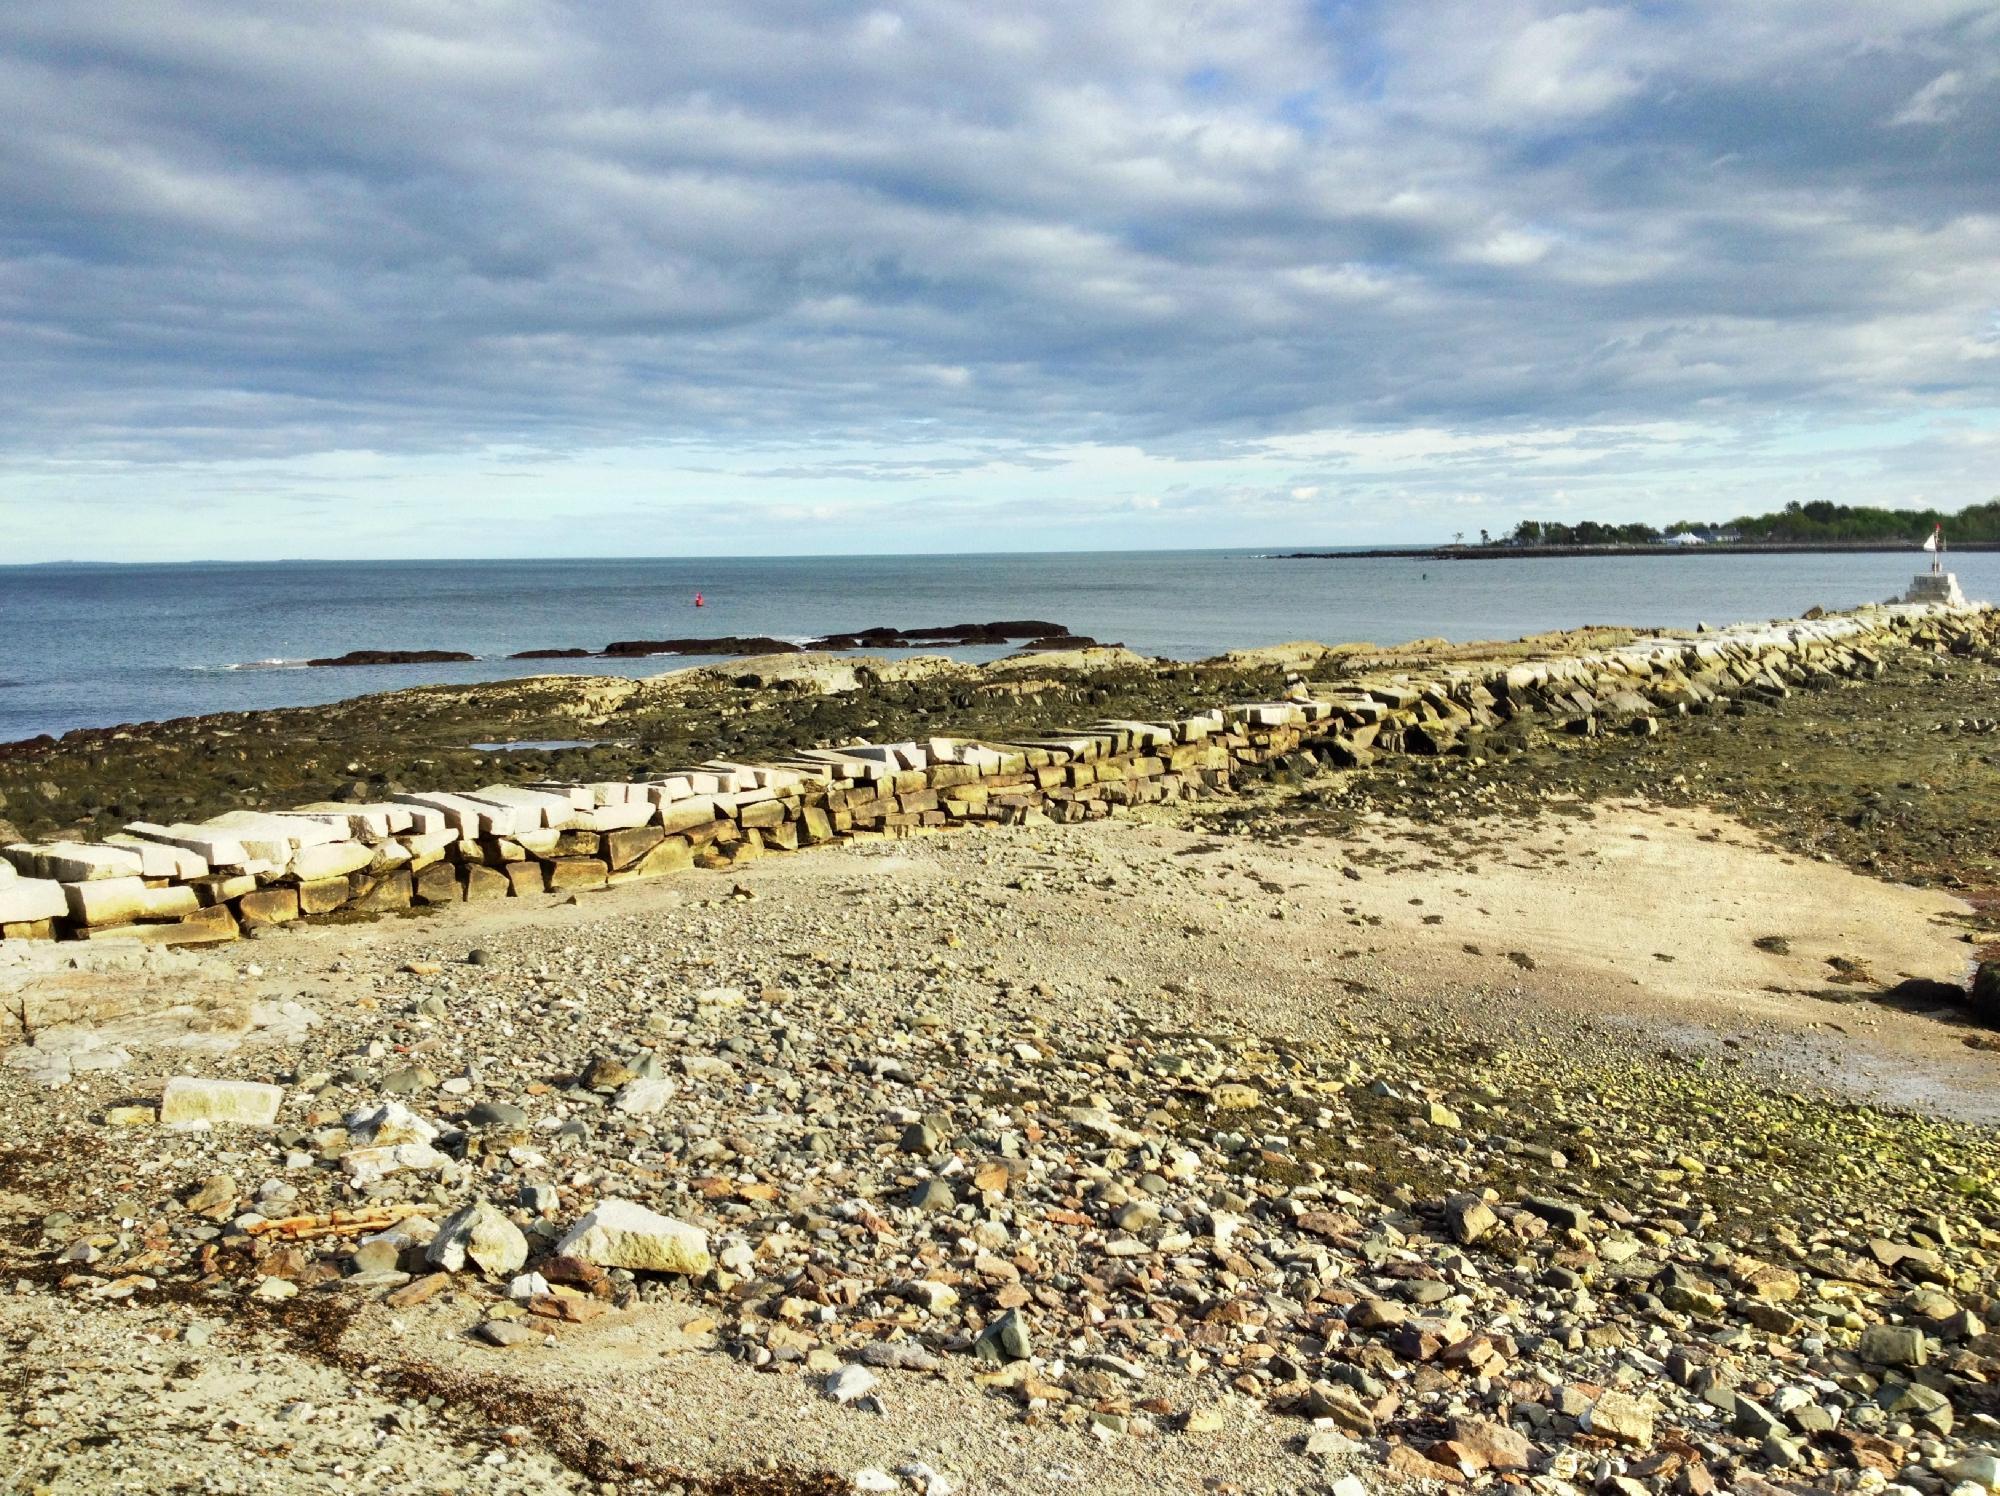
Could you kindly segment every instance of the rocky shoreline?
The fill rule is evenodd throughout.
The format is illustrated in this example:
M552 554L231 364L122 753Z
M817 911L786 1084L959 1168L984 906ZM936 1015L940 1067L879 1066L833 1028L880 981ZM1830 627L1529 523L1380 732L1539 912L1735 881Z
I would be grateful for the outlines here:
M809 639L803 643L766 636L716 636L612 641L599 650L573 646L536 648L512 653L508 658L520 661L593 658L622 659L661 656L749 656L819 652L844 653L867 649L949 648L1014 644L1026 650L1043 652L1100 647L1098 641L1072 633L1065 625L1042 621L1018 620L907 629L885 625ZM414 649L357 649L338 656L310 658L303 663L310 667L347 667L471 662L478 656L460 651L418 648Z
M1509 1484L1549 1493L1854 1492L1968 1496L2000 1487L2000 1156L1992 1128L1787 1080L1795 1034L1816 1034L1857 1064L1895 1051L1934 1067L1956 1032L1892 988L1961 977L1979 921L1912 929L1924 900L1840 867L1888 853L1902 878L1976 886L1983 851L1914 835L1931 806L1896 803L1896 776L1977 773L1978 720L1949 705L1991 693L2000 644L1992 615L1908 613L1865 638L1832 619L1765 658L1726 636L1607 651L1388 670L1371 658L1293 652L1287 667L1341 683L1219 726L1272 737L1206 793L962 836L885 836L735 864L725 876L540 892L434 919L284 928L208 953L0 942L0 997L23 1030L0 1075L0 1254L17 1289L0 1307L12 1368L0 1428L14 1478L80 1491L122 1478L338 1490L364 1465L374 1489L739 1492L1340 1492ZM1594 954L1580 868L1614 870L1644 851L1671 880L1692 856L1721 887L1606 885L1647 932L1629 958ZM1710 785L1749 814L1780 784L1823 798L1845 841L1798 808L1769 804L1773 837L1821 861L1800 869L1705 811L1602 812L1610 793L1698 805ZM1787 887L1845 944L1818 948L1785 911ZM1698 1009L1659 994L1691 962L1684 991L1728 998ZM1847 775L1875 821L1847 825ZM1974 1082L2000 1057L1958 1045Z
M701 868L736 868L759 856L859 838L901 837L965 825L1076 823L1129 806L1226 794L1237 775L1298 756L1307 766L1364 767L1381 751L1423 756L1468 752L1495 727L1554 717L1569 734L1592 736L1605 724L1653 735L1663 716L1782 699L1793 689L1881 673L1880 650L1912 637L1975 639L1979 615L1947 608L1896 606L1683 639L1642 639L1605 651L1500 666L1465 664L1322 685L1296 678L1278 700L1227 703L1167 722L1106 719L995 741L938 734L914 741L803 748L775 761L720 759L657 768L643 777L436 787L173 821L132 820L101 840L16 841L0 847L0 941L60 938L127 939L155 945L211 943L301 918L452 905L540 892L586 890Z

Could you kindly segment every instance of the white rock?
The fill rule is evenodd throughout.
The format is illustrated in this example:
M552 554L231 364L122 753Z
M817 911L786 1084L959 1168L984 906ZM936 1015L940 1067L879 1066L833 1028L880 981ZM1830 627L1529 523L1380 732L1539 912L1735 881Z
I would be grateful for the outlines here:
M364 1186L378 1182L389 1175L403 1170L426 1171L439 1169L449 1162L447 1157L426 1142L404 1143L351 1150L342 1156L341 1165L353 1184Z
M667 1076L653 1076L635 1079L623 1086L613 1098L612 1105L617 1111L634 1116L651 1115L661 1110L677 1091L676 1083Z
M23 877L17 877L0 883L0 924L37 922L42 920L65 917L68 913L68 902L61 884L52 880Z
M415 1246L424 1246L434 1239L439 1229L437 1224L422 1216L411 1216L379 1232L360 1238L360 1245L381 1242L389 1243L400 1249Z
M462 1271L468 1260L490 1276L504 1276L518 1271L526 1262L528 1246L525 1236L501 1211L481 1200L447 1216L426 1251L426 1261L448 1272Z
M98 878L63 884L69 915L81 923L94 926L122 925L145 919L178 918L196 912L201 906L193 888L182 886L153 889L137 876Z
M574 1256L601 1266L695 1275L707 1272L712 1263L706 1233L699 1228L652 1211L630 1200L606 1199L584 1216L556 1246L557 1254Z
M391 1099L376 1103L365 1104L346 1115L343 1123L351 1135L371 1144L382 1145L410 1142L430 1143L439 1133L437 1125L414 1113L400 1101Z
M824 1390L829 1399L843 1405L871 1394L880 1380L864 1366L851 1363L841 1367L827 1377Z
M32 876L67 882L141 876L145 870L144 858L134 849L101 844L62 841L50 843L26 843L10 845L0 853L22 872Z
M281 1086L254 1082L174 1077L167 1082L162 1095L159 1117L161 1125L181 1125L200 1122L224 1122L267 1126L274 1121L285 1094Z
M290 872L301 881L311 881L342 876L365 869L375 860L375 850L357 841L338 841L303 847L291 858Z

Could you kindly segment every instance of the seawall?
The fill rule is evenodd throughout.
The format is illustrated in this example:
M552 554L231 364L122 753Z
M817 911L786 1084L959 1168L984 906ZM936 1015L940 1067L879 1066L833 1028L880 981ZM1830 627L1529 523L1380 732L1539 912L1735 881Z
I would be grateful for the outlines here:
M1530 714L1581 734L1616 728L1653 733L1666 717L1881 672L1884 649L1911 643L1947 648L1978 609L1895 606L1681 638L1642 639L1610 650L1503 665L1478 663L1337 682L1298 681L1283 700L1228 704L1173 722L1104 721L1001 743L951 738L806 751L764 765L712 761L640 780L506 785L400 794L376 804L316 803L282 811L236 810L193 824L134 823L101 842L16 843L0 850L0 941L64 939L174 945L233 941L246 929L314 919L612 886L843 841L904 837L985 824L1057 824L1107 816L1128 805L1227 794L1236 779L1295 761L1301 767L1354 767L1378 754L1462 752L1485 729Z

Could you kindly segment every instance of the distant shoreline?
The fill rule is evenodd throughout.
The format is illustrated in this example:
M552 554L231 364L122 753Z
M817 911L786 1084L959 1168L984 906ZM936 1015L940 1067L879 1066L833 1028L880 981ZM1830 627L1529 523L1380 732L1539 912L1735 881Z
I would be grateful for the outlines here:
M1549 546L1451 546L1332 551L1304 551L1276 554L1269 559L1310 560L1412 559L1442 561L1461 560L1519 560L1553 558L1641 556L1646 557L1730 556L1745 555L1899 553L1922 559L1926 554L1917 544L1778 542L1734 542L1685 546L1669 544L1629 544ZM2000 541L1972 541L1951 544L1948 552L2000 552Z

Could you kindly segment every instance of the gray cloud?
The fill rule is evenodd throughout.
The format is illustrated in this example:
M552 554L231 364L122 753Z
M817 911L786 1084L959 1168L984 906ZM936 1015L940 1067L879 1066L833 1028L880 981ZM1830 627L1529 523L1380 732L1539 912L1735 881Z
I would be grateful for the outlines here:
M0 462L39 475L80 459L147 468L367 450L421 459L506 446L546 455L666 443L695 465L721 450L784 449L755 470L771 485L807 477L947 485L1006 446L1029 477L1056 445L1101 442L1197 461L1287 432L1420 425L1458 431L1696 419L1753 429L1777 412L1830 431L1923 408L1992 412L2000 366L2000 19L1985 0L1562 7L1523 0L1208 0L976 7L922 0L862 12L805 4L358 1L317 9L269 0L15 0L0 13ZM899 453L943 438L975 453Z

